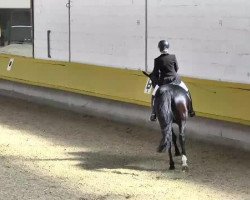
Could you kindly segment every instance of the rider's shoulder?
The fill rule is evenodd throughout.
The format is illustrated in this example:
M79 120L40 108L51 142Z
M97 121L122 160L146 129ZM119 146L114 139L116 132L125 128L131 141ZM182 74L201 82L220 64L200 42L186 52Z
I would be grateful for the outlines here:
M174 54L169 54L169 57L176 58L176 55Z
M166 55L169 55L167 54L162 54L160 55L154 59L155 61L163 59Z
M157 57L153 60L158 60L163 56L161 55Z
M156 58L154 59L157 60L168 58L168 59L171 58L169 59L173 58L176 58L176 55L174 54L162 54Z
M166 59L171 60L176 60L176 55L174 54L168 54L168 57L167 55Z

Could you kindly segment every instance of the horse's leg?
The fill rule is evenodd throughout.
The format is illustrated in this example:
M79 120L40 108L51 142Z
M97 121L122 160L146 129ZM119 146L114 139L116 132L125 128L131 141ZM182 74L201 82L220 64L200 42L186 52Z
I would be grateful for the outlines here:
M177 141L176 143L177 139L176 135L173 129L172 127L172 132L173 142L175 149L175 156L180 156L181 155L177 145Z
M181 124L179 125L180 133L180 143L182 151L182 170L184 171L188 170L187 159L185 147L185 135L184 133L186 125L186 120L182 120Z
M170 141L168 150L169 156L169 161L170 159L169 164L170 165L169 170L174 170L175 168L173 159L172 154L171 147L171 143Z

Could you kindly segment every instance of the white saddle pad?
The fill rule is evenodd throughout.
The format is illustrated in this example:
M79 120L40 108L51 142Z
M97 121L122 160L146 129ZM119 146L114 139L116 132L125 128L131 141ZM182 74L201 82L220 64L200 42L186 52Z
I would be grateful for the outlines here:
M177 84L181 87L187 92L189 91L186 85L182 80L180 84ZM154 96L159 88L159 87L157 84L152 93L153 97Z

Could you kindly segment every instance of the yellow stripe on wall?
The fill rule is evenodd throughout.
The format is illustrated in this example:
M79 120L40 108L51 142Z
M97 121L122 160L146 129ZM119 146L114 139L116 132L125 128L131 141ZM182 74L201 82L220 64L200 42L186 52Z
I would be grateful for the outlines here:
M0 55L0 77L3 79L40 86L58 89L99 97L147 106L150 106L150 95L144 94L144 88L146 81L146 77L139 71L105 67L83 64L63 62L49 61L9 55ZM250 84L244 84L220 82L184 77L183 79L188 86L192 94L195 109L199 116L239 123L243 124L250 125ZM10 58L14 58L14 63L11 70L7 72L7 66Z

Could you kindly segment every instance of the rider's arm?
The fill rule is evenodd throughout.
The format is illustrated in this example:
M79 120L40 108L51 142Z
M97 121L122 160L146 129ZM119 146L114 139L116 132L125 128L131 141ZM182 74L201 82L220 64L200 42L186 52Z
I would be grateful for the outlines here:
M156 62L156 60L154 60L154 68L151 74L150 75L150 79L151 79L153 83L153 87L155 87L155 85L158 85L158 81L160 73L159 75L159 68Z
M159 68L157 64L157 62L158 61L154 60L154 68L151 74L157 79L159 78Z

